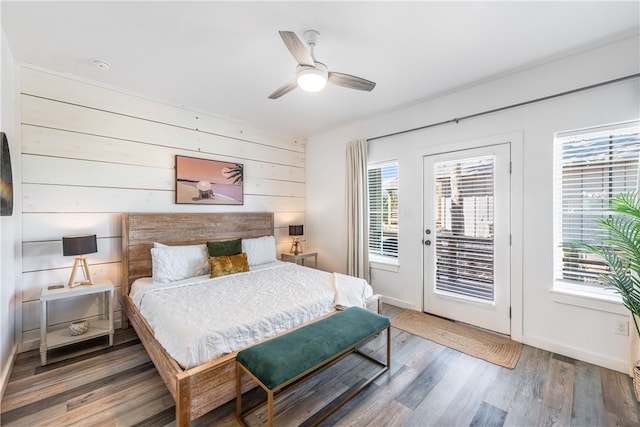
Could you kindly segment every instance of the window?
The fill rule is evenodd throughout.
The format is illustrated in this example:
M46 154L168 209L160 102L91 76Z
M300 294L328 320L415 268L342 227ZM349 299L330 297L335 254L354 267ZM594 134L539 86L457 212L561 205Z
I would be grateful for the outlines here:
M564 243L570 241L582 241L593 244L606 237L597 224L598 218L610 214L608 209L611 199L618 194L636 189L638 185L638 167L640 151L640 122L634 121L616 125L599 127L573 132L556 133L555 148L554 250L555 279L569 284L586 285L600 287L599 275L607 272L607 267L603 260L582 250L563 247Z
M368 170L369 216L369 253L398 258L398 162L389 162L389 163L369 165Z

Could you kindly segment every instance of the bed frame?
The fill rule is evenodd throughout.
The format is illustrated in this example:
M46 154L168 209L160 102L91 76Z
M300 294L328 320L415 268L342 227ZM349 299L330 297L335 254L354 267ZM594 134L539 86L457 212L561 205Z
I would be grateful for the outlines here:
M224 404L236 397L236 381L235 352L190 369L185 370L170 356L155 338L152 330L129 296L130 285L138 278L151 276L152 268L150 250L155 242L171 245L201 244L207 241L219 241L240 238L251 238L274 234L274 213L235 213L122 213L122 302L124 311L123 328L131 323L176 403L176 427L189 426L191 421ZM379 297L374 295L367 303L367 308L379 313ZM257 386L246 376L242 383L243 392Z

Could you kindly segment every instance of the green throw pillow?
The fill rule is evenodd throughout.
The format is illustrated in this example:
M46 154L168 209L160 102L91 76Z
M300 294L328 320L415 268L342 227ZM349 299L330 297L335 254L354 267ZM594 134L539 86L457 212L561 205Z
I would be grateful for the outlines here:
M214 241L206 243L210 257L226 256L235 255L242 253L242 239L235 239L237 240L219 241Z

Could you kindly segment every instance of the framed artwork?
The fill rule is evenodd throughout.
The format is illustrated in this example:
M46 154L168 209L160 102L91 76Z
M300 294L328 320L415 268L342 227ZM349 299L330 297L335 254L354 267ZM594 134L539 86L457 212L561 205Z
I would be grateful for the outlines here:
M243 205L243 164L213 160L195 158L176 155L176 196L175 200L177 204Z
M11 160L8 142L5 132L0 132L1 143L0 160L0 216L11 216L13 212L13 198L12 171Z

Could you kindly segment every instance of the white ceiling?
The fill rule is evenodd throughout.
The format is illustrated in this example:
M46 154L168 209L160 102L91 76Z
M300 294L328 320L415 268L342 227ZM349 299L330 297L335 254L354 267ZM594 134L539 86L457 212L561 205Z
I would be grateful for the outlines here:
M16 61L78 76L190 109L247 122L259 127L296 137L306 137L326 131L340 124L413 103L426 98L603 43L639 34L640 2L286 2L95 2L26 2L2 1L2 26ZM378 83L371 93L330 86L315 95L297 89L275 101L266 98L274 90L295 77L295 62L278 35L278 30L291 30L301 36L308 29L317 29L321 34L315 55L332 70L360 76ZM110 62L110 70L97 69L91 62L96 57Z

